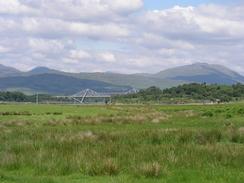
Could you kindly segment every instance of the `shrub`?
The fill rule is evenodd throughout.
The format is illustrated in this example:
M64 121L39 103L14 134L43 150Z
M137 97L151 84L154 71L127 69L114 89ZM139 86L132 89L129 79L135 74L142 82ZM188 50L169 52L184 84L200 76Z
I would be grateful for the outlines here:
M232 118L233 117L232 114L228 114L230 113L226 114L226 119Z
M62 115L64 113L60 112L54 112L53 115Z
M201 115L204 117L213 117L214 116L213 112L209 111L205 112Z
M240 109L236 112L240 115L244 115L244 109L242 108Z
M26 111L21 112L13 111L7 111L5 112L0 112L0 115L5 116L21 116L19 115L27 116L31 116L32 114L30 112Z
M240 138L239 134L235 132L234 131L231 135L231 142L238 143Z

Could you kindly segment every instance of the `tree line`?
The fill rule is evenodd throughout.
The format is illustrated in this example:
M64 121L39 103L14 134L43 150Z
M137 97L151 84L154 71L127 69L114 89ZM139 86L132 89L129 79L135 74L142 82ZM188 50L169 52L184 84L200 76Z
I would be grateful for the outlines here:
M185 84L170 88L162 90L159 88L153 86L149 88L141 90L137 93L133 94L114 96L112 100L115 102L129 103L158 102L171 103L200 102L204 101L219 102L225 102L236 101L244 99L244 85L240 83L235 84L231 86L214 84L209 85L205 83L201 84L195 83ZM20 92L0 92L0 102L36 102L36 95L26 95ZM58 99L52 95L42 94L38 96L38 101L55 101Z
M131 94L123 96L117 96L113 99L122 102L163 102L170 103L198 101L223 102L227 102L240 100L244 98L244 85L240 83L235 84L230 86L224 85L213 84L209 85L205 83L201 84L197 83L192 83L188 84L185 84L170 88L162 90L154 86L146 89L141 90L135 94Z
M0 102L36 102L36 95L27 95L23 93L19 92L11 92L7 91L4 91L0 92ZM41 94L37 96L39 101L46 100L52 100L53 98L52 96L45 94Z

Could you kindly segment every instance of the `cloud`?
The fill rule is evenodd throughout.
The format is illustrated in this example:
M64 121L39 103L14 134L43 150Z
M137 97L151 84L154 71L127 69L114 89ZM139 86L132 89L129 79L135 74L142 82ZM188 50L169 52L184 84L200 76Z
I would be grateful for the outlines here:
M229 39L240 38L244 39L244 32L243 34L244 27L243 23L244 19L239 20L239 14L236 15L236 17L228 16L227 12L232 12L236 8L208 5L210 6L190 7L181 7L177 6L167 10L155 11L150 11L146 13L143 17L142 24L147 28L147 30L167 37L171 39L177 39L175 40L183 39L190 42L194 41L200 41L215 42L218 44L216 41L224 41ZM205 13L209 11L211 13ZM211 11L208 9L212 9ZM219 13L212 13L217 12Z
M16 14L14 15L21 14L30 14L34 13L34 10L30 7L29 7L24 4L23 4L17 0L1 0L0 3L0 14L4 15L5 14L13 14L11 15Z
M4 47L0 45L0 53L5 53L9 51L10 51L10 49L6 47Z
M75 72L86 71L111 71L131 73L136 72L156 72L171 67L198 62L205 62L217 64L223 64L244 74L244 52L244 25L243 4L233 6L210 4L205 4L194 7L190 6L186 7L176 6L168 9L154 10L145 10L142 0L51 0L0 0L0 63L26 70L39 65Z
M70 59L75 60L79 60L90 59L93 57L90 55L91 54L83 50L71 50L70 53Z
M110 19L117 19L121 15L128 15L142 8L143 4L142 0L133 0L129 1L119 0L51 0L53 1L47 0L39 0L35 1L27 0L20 0L21 4L25 7L29 7L37 12L38 12L39 16L42 16L54 18L58 18L68 20L73 20L96 21L103 21L103 17L105 20ZM14 4L19 4L18 2Z
M49 53L51 52L56 54L62 52L64 49L64 45L61 41L55 40L51 40L35 39L30 39L29 42L29 46L32 52L43 53Z
M110 63L115 63L116 61L115 55L111 53L107 52L102 53L98 54L97 59L98 60L99 60Z

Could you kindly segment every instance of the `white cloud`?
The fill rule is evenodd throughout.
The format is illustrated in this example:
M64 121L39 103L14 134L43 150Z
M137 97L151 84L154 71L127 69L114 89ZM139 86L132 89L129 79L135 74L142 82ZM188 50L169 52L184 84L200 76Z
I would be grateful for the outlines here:
M0 17L0 36L3 36L1 35L9 32L12 31L16 31L18 25L17 24L14 20L8 19L7 19Z
M10 51L10 49L6 47L4 47L0 45L0 53L5 53Z
M69 20L76 20L103 21L104 17L106 22L107 19L112 19L116 20L121 15L128 15L141 8L143 4L142 0L132 0L128 1L122 0L51 0L53 1L47 0L38 0L34 1L28 0L20 0L25 6L30 7L36 10L36 12L39 12L39 15L44 16Z
M17 0L0 0L0 14L30 14L34 13L34 10L32 8L25 5L21 3Z
M78 60L89 59L93 57L90 55L91 54L83 50L71 50L70 53L70 58L74 60Z
M64 46L62 42L57 40L52 40L36 39L30 39L29 41L29 45L30 49L34 52L43 53L52 53L50 52L57 54L63 51L64 50Z
M156 72L169 67L197 62L206 62L218 64L223 64L244 74L244 63L242 59L244 58L244 16L243 14L244 6L229 6L209 4L192 7L184 7L176 6L168 9L160 10L147 10L143 9L143 0L137 0L51 0L0 0L0 62L7 65L19 67L21 69L28 69L40 65L68 71L96 71L139 72Z
M114 11L123 12L121 13L128 12L132 12L139 9L143 6L143 4L142 0L132 0L128 1L122 0L112 0L114 1L109 0L105 0L104 2L108 3Z
M84 35L85 35L89 37L99 38L103 37L107 38L112 37L125 37L129 35L129 30L128 30L122 26L121 26L114 24L99 25L82 23L70 23L69 28L71 34Z
M112 63L116 62L116 59L114 54L107 52L102 53L98 54L97 59L105 62Z

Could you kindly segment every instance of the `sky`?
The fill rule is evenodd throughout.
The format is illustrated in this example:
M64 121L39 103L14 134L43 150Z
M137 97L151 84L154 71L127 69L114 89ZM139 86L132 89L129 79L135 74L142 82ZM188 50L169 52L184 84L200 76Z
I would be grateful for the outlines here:
M134 0L20 0L0 0L0 64L14 67L26 71L38 66L42 66L69 72L107 72L105 71L124 73L155 73L168 68L195 63L197 62L223 65L244 75L244 4L242 0Z
M160 9L171 8L177 5L182 6L197 6L203 4L220 4L229 5L233 4L235 5L241 2L240 0L145 0L144 3L145 8L149 10Z

